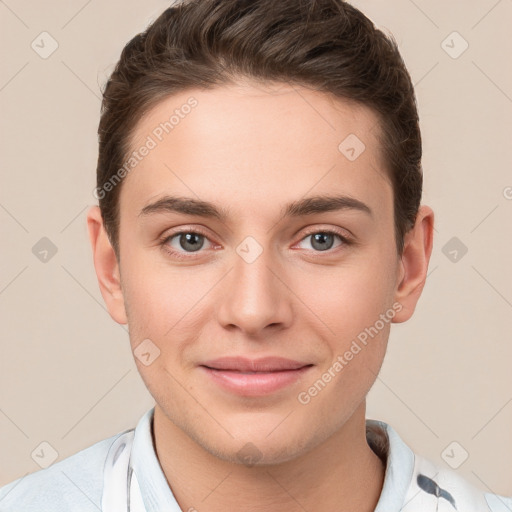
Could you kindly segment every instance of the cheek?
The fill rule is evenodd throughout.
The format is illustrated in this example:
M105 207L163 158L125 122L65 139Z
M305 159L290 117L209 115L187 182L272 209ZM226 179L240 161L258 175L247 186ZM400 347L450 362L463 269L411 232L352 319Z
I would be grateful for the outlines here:
M139 372L149 390L154 396L160 392L160 384L165 383L171 387L178 385L173 381L173 376L181 381L182 367L187 358L188 350L198 338L205 320L213 316L206 311L209 305L206 295L218 278L207 272L202 272L197 268L173 268L160 262L137 260L132 256L125 266L125 294L129 305L128 316L131 346ZM159 356L147 366L137 359L138 348L141 343L149 339L157 347L153 349Z
M182 328L201 308L201 301L211 287L212 278L207 272L203 272L197 267L170 267L162 257L145 257L135 254L126 259L123 271L124 293L129 306L130 323L146 333L160 339L164 339L172 334L173 327Z
M319 274L307 282L309 289L307 293L311 307L317 314L332 330L331 334L344 339L355 336L366 327L373 325L385 311L391 307L393 296L393 282L390 278L390 272L374 262L368 265L361 264L342 266L330 269L329 273Z

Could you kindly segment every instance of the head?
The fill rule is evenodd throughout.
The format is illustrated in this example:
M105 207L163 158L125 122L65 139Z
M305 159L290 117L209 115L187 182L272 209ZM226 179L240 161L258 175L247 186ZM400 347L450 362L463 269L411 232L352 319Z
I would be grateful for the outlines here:
M100 124L96 195L100 205L89 210L88 223L99 284L111 316L119 323L128 323L131 343L142 378L166 417L209 452L235 462L240 448L250 441L263 453L261 462L274 463L298 456L364 414L364 400L382 364L391 324L411 317L423 287L432 245L433 213L422 205L421 140L413 85L393 39L375 28L361 12L341 0L278 1L191 0L169 8L143 32L128 42L105 88ZM252 359L271 356L293 359L308 367L294 382L271 393L234 393L214 383L204 363L226 356L242 356ZM294 408L294 413L272 436L268 434Z

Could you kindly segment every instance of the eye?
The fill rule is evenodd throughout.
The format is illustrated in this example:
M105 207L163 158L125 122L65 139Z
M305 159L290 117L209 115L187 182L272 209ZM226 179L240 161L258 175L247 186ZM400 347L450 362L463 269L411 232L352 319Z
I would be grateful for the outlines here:
M350 241L345 237L339 233L335 231L329 230L320 230L309 233L300 241L302 242L310 238L310 245L314 251L319 252L328 251L333 248L335 238L338 238L341 242L337 247L341 245L349 245Z
M186 253L192 254L199 252L205 245L205 240L213 246L213 245L209 240L206 235L198 231L192 230L184 230L165 237L161 242L162 247L173 256L179 258L187 258Z
M213 248L214 244L210 241L206 234L200 231L190 229L175 232L174 234L164 236L160 242L160 244L165 251L174 258L181 259L189 259L194 258L194 253L201 253L201 249L206 248ZM310 246L305 249L311 249L315 252L325 252L337 247L350 245L351 241L340 233L333 230L317 230L306 235L299 243L299 245L310 238ZM338 245L334 246L336 237L340 241Z

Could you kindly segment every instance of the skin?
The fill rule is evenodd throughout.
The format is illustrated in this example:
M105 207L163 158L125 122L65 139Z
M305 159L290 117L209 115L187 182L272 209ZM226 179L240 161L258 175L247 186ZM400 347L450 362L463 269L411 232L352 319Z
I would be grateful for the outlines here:
M138 148L155 128L192 95L199 103L125 178L120 199L120 263L116 258L105 231L98 206L89 209L87 221L99 285L110 314L117 323L128 324L132 350L148 337L161 353L148 367L135 358L139 372L155 400L154 435L157 454L165 475L182 510L217 511L374 511L384 479L384 465L367 444L365 434L365 399L383 363L391 321L306 405L297 400L298 393L309 389L350 346L353 340L395 304L401 305L392 322L404 322L411 317L424 285L432 247L434 214L428 206L421 205L414 228L407 233L402 257L396 254L393 219L393 193L378 143L379 124L376 115L368 108L312 90L285 84L264 85L245 82L208 90L190 90L165 99L145 115L137 125L131 147ZM219 388L198 366L206 360L229 355L244 355L252 358L275 355L313 364L304 379L266 396L242 397ZM229 215L225 221L171 212L140 216L142 208L167 194L204 200L228 209ZM368 204L372 215L351 208L293 218L281 217L283 205L309 196L344 194ZM203 247L197 252L181 247L179 235L162 243L162 237L201 228ZM355 161L349 161L337 147L352 132L367 146ZM237 253L237 247L249 235L261 246L262 253L250 264ZM257 447L261 458L253 465L243 465L237 453L249 442ZM320 250L311 235L335 229L353 242L345 245L335 234ZM184 255L184 260L166 253L164 245Z

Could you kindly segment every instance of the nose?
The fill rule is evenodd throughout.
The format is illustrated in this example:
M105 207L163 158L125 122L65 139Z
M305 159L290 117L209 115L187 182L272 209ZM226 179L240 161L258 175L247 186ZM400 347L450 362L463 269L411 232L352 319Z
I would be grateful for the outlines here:
M245 257L243 252L234 254L233 267L224 280L223 286L219 290L219 303L217 311L218 322L226 329L233 330L237 329L249 336L266 335L268 330L278 330L288 327L292 320L292 301L293 295L286 283L285 262L280 262L271 253L271 249L264 249L254 260Z

